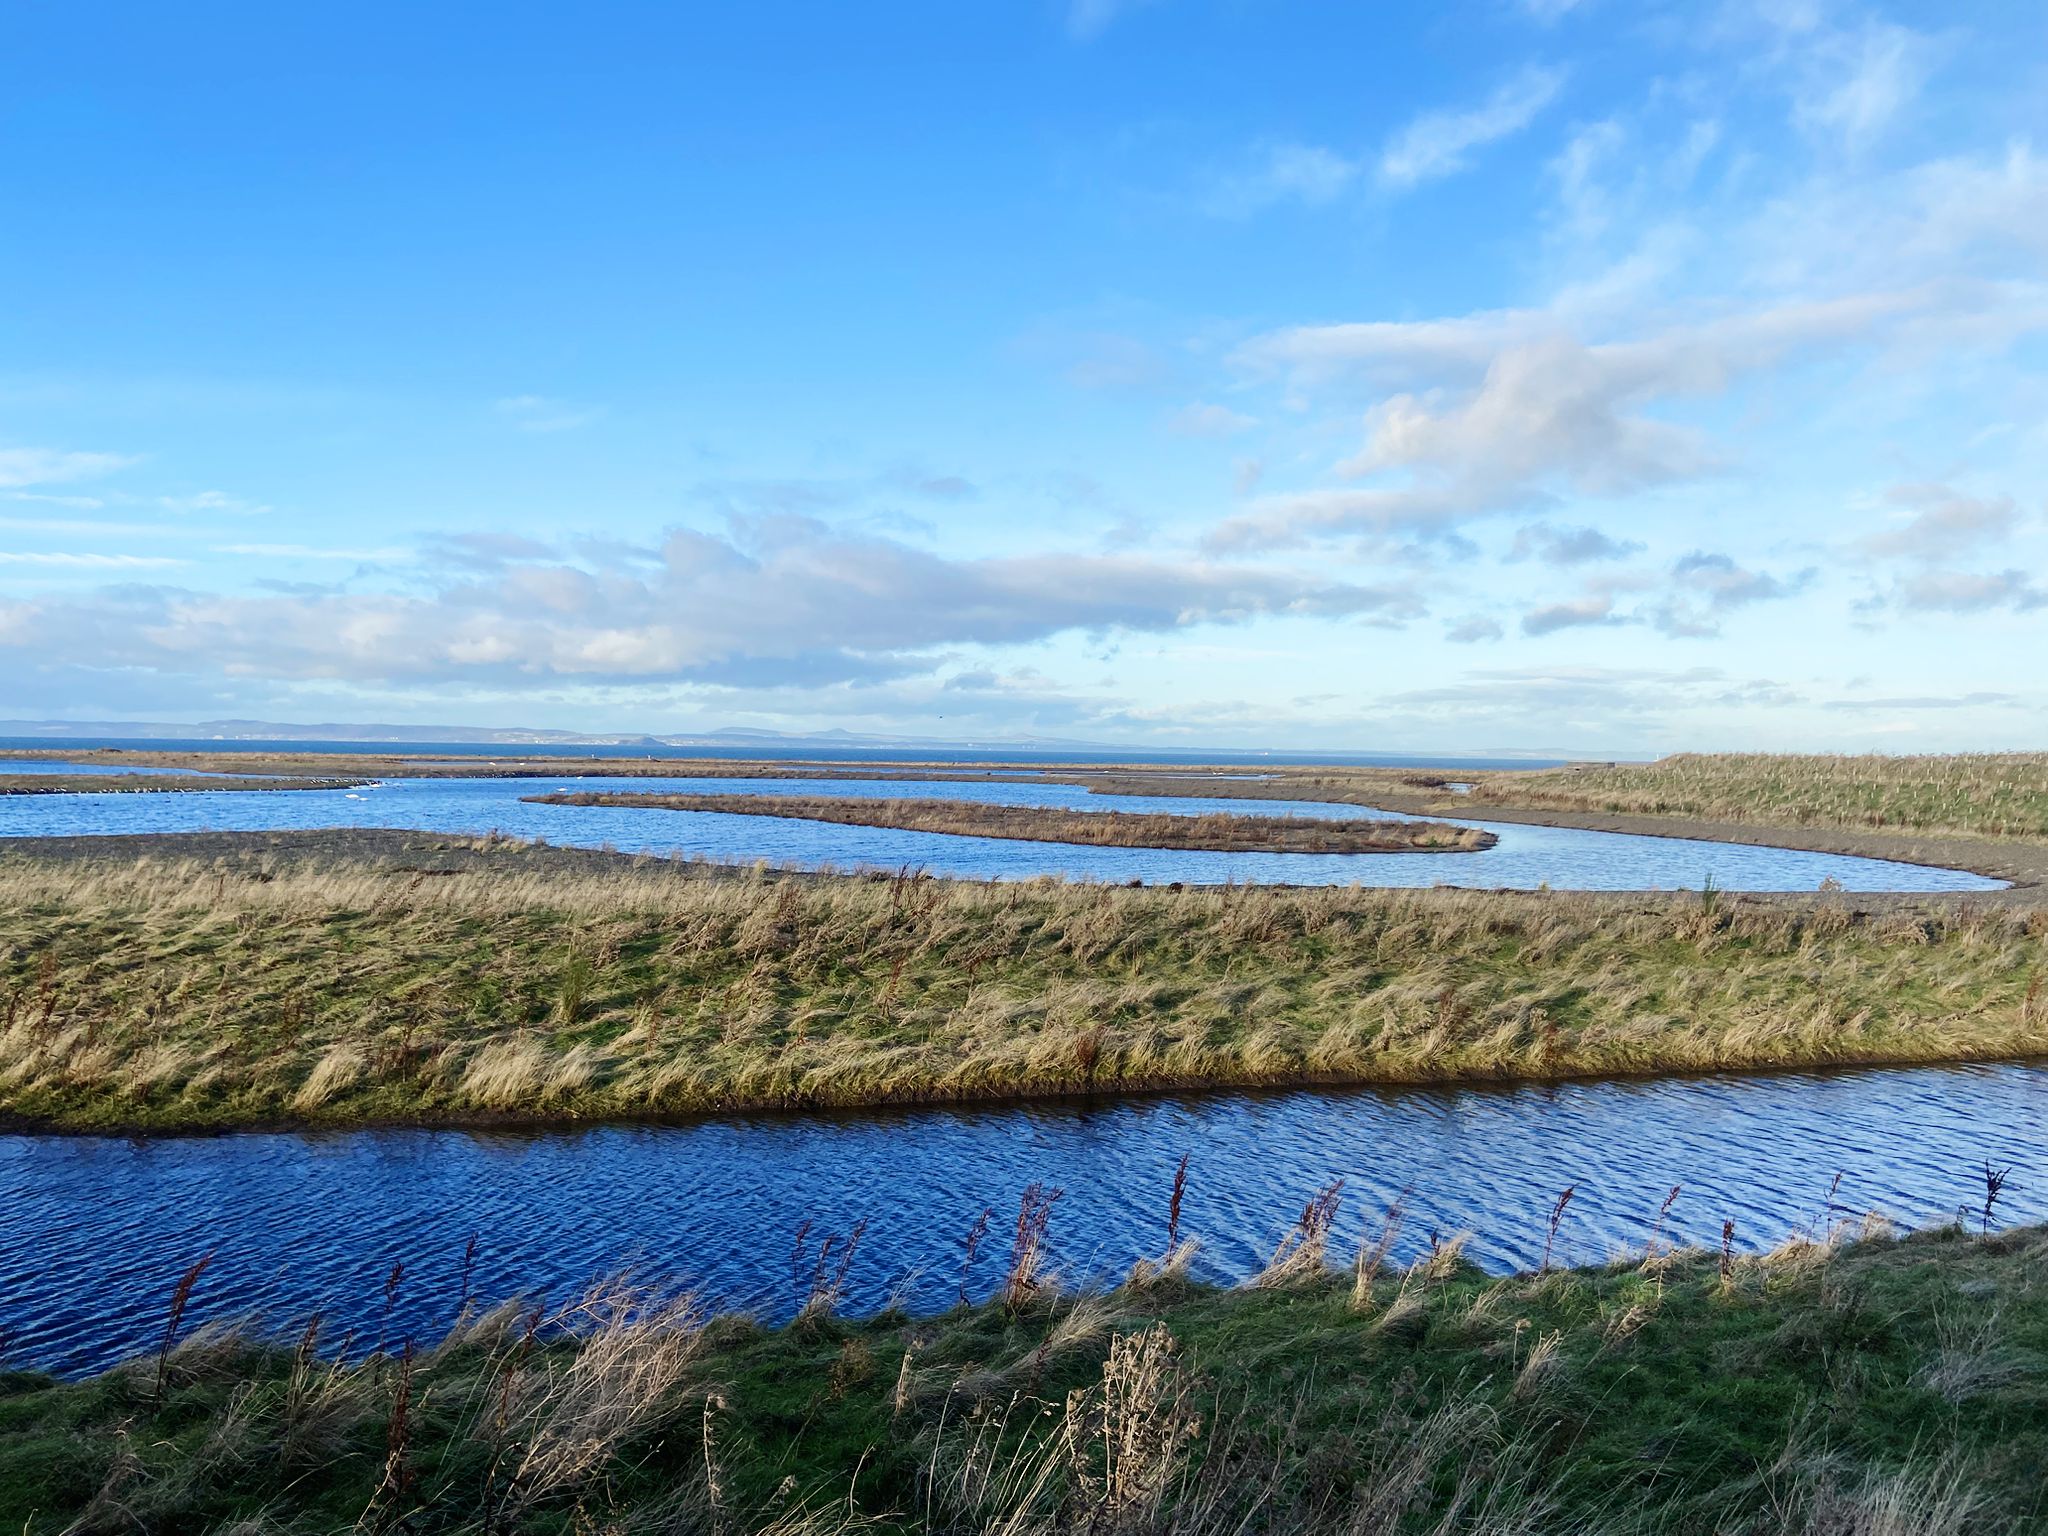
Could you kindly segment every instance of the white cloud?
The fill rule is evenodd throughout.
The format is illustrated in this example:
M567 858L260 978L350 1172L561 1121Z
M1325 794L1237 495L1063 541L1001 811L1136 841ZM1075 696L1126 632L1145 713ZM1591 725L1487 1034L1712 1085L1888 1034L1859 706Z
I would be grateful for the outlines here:
M1672 568L1669 592L1649 613L1650 621L1665 634L1680 638L1706 638L1719 634L1722 618L1734 611L1757 603L1790 598L1806 588L1817 573L1810 568L1787 578L1745 567L1726 554L1696 552L1679 559Z
M1067 30L1072 37L1084 41L1098 36L1122 16L1154 1L1152 0L1069 0L1067 8Z
M1321 538L1358 534L1380 537L1404 534L1436 536L1486 508L1468 497L1438 488L1402 487L1381 489L1323 489L1261 496L1252 502L1248 511L1218 523L1204 542L1213 552L1252 551L1293 546Z
M1625 621L1615 613L1615 602L1612 593L1593 593L1574 599L1542 606L1524 615L1520 625L1522 632L1529 637L1539 637L1569 628L1617 624Z
M1483 641L1497 641L1504 637L1504 629L1496 619L1482 615L1471 615L1453 623L1446 629L1446 638L1453 643L1468 644Z
M1383 482L1362 490L1326 489L1269 496L1213 531L1214 547L1248 549L1354 532L1441 531L1472 517L1545 505L1562 494L1614 497L1700 477L1722 468L1725 456L1704 433L1659 414L1671 402L1722 395L1734 382L1797 356L1884 339L1915 343L1934 331L1953 336L1978 326L2000 333L2026 318L1998 309L2001 293L1932 286L1740 309L1632 339L1586 343L1565 328L1563 317L1536 311L1496 311L1448 320L1298 328L1253 342L1242 353L1255 364L1290 363L1327 383L1350 371L1377 382L1400 377L1420 386L1386 395L1365 414L1365 447L1336 466L1342 476Z
M1871 21L1858 31L1830 34L1814 45L1805 60L1803 83L1794 100L1794 117L1804 129L1829 136L1851 149L1861 148L1881 134L1920 93L1934 64L1935 47L1931 39L1895 24Z
M1204 200L1207 210L1222 217L1242 217L1282 202L1298 202L1316 207L1336 200L1356 179L1363 168L1360 162L1324 146L1295 143L1278 143L1259 146L1248 165L1217 177Z
M1764 678L1732 678L1716 667L1665 669L1583 666L1524 666L1470 671L1455 683L1392 694L1381 701L1385 712L1411 711L1420 723L1505 730L1546 745L1568 741L1582 731L1604 734L1621 727L1638 750L1650 738L1645 728L1672 716L1696 716L1714 710L1747 711L1785 707L1803 702L1800 695L1780 682Z
M82 552L0 552L0 565L106 571L172 567L189 563L177 558Z
M729 537L679 529L668 536L652 569L630 571L528 561L451 579L434 589L252 596L164 589L110 588L84 598L42 599L8 606L5 644L43 664L89 654L97 664L191 674L363 681L620 679L755 685L860 681L929 671L947 646L1028 643L1066 632L1167 631L1286 615L1392 623L1420 616L1425 608L1414 583L1357 584L1315 574L1201 561L1064 553L958 559L788 516L741 523Z
M1168 429L1179 436L1206 438L1229 437L1258 425L1257 418L1214 403L1198 402L1182 408L1169 419Z
M1980 573L1937 569L1914 572L1896 585L1891 594L1891 603L1905 611L1968 614L2000 609L2027 612L2048 608L2048 590L2037 583L2031 573L2017 569Z
M177 513L214 512L251 516L268 514L272 508L217 491L209 490L193 494L178 496L164 496L157 498L157 504L166 509Z
M1391 186L1406 188L1465 169L1473 151L1522 131L1557 97L1564 83L1563 70L1530 65L1499 87L1482 104L1468 109L1431 111L1414 119L1389 141L1380 159L1380 177Z
M114 472L134 462L131 457L106 453L64 451L33 448L0 448L0 489L15 489L94 478Z
M1939 562L1970 548L2007 539L2019 526L2019 510L2011 497L1982 498L1969 496L1941 484L1910 483L1890 486L1883 499L1907 515L1857 541L1857 548L1871 556Z
M29 491L0 491L0 499L17 502L57 506L88 511L101 509L106 505L105 498L92 496L33 492Z
M411 552L401 547L359 548L336 548L290 543L239 543L215 546L216 553L245 557L293 560L334 560L364 562L386 562L407 559Z
M603 407L581 405L537 395L528 394L504 398L494 402L494 409L521 431L536 433L552 433L573 430L592 423L603 414Z
M1517 530L1508 558L1511 562L1534 559L1550 565L1569 566L1621 559L1644 549L1640 542L1616 539L1593 527L1557 527L1546 524L1533 524Z

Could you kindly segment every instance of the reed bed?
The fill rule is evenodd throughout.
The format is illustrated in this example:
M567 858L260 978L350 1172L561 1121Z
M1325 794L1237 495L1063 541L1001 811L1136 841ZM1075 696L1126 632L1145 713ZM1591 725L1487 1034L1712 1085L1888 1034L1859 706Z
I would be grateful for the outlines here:
M2009 839L2048 839L2048 753L1988 753L1932 756L1734 754L1677 754L1652 763L1583 766L1537 773L1479 775L1469 797L1470 803L1682 817L1750 824L1890 830Z
M249 1125L624 1117L734 1108L985 1099L1168 1086L1429 1081L2016 1057L2048 1050L2048 911L2009 904L1863 912L1837 894L1792 907L1706 893L1619 901L1575 894L949 883L913 875L812 877L623 860L607 872L548 872L511 845L482 843L454 873L343 860L314 864L146 859L120 866L0 859L0 1113L52 1127L196 1129Z
M1197 815L1095 811L934 799L837 798L775 795L669 794L585 791L526 796L527 802L552 805L629 807L787 818L965 836L1100 846L1243 852L1346 854L1477 851L1494 845L1498 838L1490 832L1435 822L1212 813Z
M527 1297L484 1309L463 1292L459 1320L438 1340L335 1341L315 1318L284 1340L251 1323L180 1326L201 1264L172 1293L162 1351L83 1382L0 1373L0 1524L25 1536L143 1531L528 1533L653 1532L1191 1536L1280 1531L1315 1536L1645 1536L1699 1532L1941 1536L2038 1530L2048 1458L2048 1230L2029 1227L1977 1237L1958 1225L1897 1238L1872 1222L1804 1238L1754 1258L1649 1246L1601 1266L1492 1278L1442 1241L1408 1267L1385 1268L1375 1243L1341 1269L1289 1249L1263 1283L1225 1291L1189 1282L1175 1265L1144 1266L1109 1292L1073 1294L1039 1283L934 1317L843 1318L826 1299L780 1329L705 1313L686 1292L619 1278L552 1305Z

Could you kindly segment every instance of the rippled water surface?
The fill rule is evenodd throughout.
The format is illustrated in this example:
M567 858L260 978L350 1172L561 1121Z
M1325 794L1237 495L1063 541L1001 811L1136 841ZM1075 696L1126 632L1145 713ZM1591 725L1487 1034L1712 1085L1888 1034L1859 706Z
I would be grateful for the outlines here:
M1051 1246L1070 1279L1111 1276L1161 1247L1174 1164L1192 1154L1184 1230L1201 1238L1200 1274L1230 1280L1253 1272L1318 1185L1346 1179L1339 1254L1398 1196L1409 1195L1400 1256L1417 1254L1433 1233L1474 1232L1470 1253L1494 1269L1534 1264L1559 1190L1576 1187L1559 1236L1559 1255L1588 1262L1643 1243L1668 1188L1683 1185L1666 1230L1711 1245L1729 1217L1745 1249L1875 1208L1917 1225L1981 1201L1984 1160L2015 1168L1998 1214L2008 1221L2048 1216L2048 1069L2000 1066L1415 1091L1234 1094L835 1117L758 1117L541 1135L410 1131L153 1140L0 1137L0 1326L11 1362L78 1372L152 1346L177 1274L202 1252L216 1255L193 1300L192 1321L256 1309L282 1327L318 1310L361 1343L436 1335L461 1298L463 1247L479 1238L472 1287L487 1299L544 1290L558 1297L598 1273L629 1265L700 1288L707 1301L785 1316L797 1298L789 1257L802 1223L816 1236L867 1224L850 1273L849 1306L873 1310L898 1291L917 1309L945 1307L961 1287L962 1235L987 1206L995 1221L966 1283L979 1296L996 1284L1019 1191L1035 1180L1059 1187ZM383 1288L395 1261L406 1268L388 1315Z
M747 794L797 793L884 798L944 798L1091 810L1300 815L1337 818L1384 815L1361 807L1307 802L1093 795L1075 785L933 781L563 779L400 780L352 791L254 791L148 795L73 795L0 798L0 836L357 826L478 834L494 831L570 844L817 867L920 867L944 876L1010 879L1049 874L1114 882L1360 884L1413 887L1446 884L1480 888L1697 889L1710 879L1726 890L1812 890L1830 878L1847 890L1941 891L1995 889L2001 882L1962 872L1813 852L1470 821L1499 835L1496 847L1477 853L1331 855L1226 853L1091 847L968 837L714 813L525 804L521 797L560 789Z

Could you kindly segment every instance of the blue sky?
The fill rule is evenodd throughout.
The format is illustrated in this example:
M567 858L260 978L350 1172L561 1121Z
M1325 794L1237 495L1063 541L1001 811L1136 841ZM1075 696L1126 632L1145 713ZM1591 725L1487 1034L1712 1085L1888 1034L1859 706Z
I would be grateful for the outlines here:
M1393 750L1941 749L2043 746L2048 596L2048 14L2038 4L1882 8L1803 1L1498 0L1404 8L1256 0L1035 0L872 5L17 3L0 25L0 717L195 720L219 716L684 731L730 726Z

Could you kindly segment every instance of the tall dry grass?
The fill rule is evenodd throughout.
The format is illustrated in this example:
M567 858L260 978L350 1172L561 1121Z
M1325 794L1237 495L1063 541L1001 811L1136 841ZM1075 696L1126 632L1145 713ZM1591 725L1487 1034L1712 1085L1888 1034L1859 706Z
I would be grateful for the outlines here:
M1576 767L1542 772L1478 775L1467 803L1687 817L1747 824L1887 830L2033 840L2048 838L2048 753L1987 753L1930 756L1749 754L1676 754L1651 763Z
M464 872L431 878L368 864L252 871L167 861L113 867L0 862L0 1110L72 1125L182 1126L504 1115L537 1117L1010 1096L1159 1085L1438 1080L2015 1056L2048 1048L2048 914L2010 906L1860 914L1841 897L1785 904L1425 891L1252 888L1153 889L720 874L652 861L606 874L560 874L481 860Z

